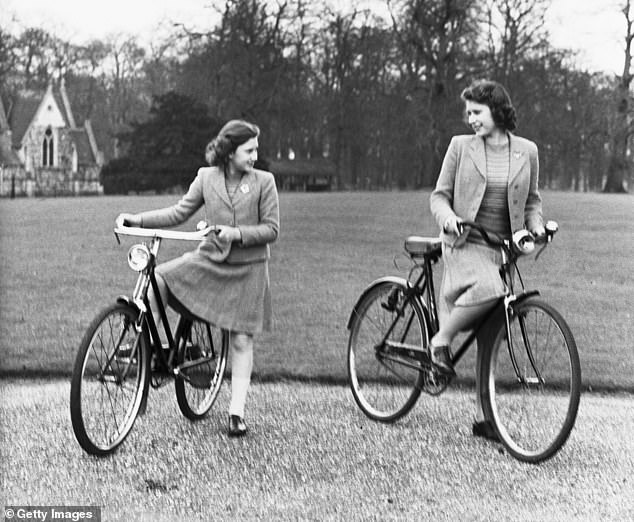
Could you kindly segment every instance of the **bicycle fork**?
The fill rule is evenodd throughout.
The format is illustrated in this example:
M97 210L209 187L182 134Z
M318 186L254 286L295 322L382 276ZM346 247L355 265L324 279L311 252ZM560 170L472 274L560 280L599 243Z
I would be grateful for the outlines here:
M509 295L504 298L505 316L505 324L507 340L507 344L509 355L518 383L527 386L533 384L546 384L537 366L530 340L526 327L525 321L525 317L517 313L512 306L518 301L517 296L513 295ZM523 374L518 365L515 350L514 339L511 333L511 322L513 314L517 318L522 338L522 342L535 377L530 377Z

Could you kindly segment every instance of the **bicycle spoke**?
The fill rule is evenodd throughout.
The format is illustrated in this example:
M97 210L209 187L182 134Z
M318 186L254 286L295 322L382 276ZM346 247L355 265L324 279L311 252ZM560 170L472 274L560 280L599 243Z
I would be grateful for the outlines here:
M396 293L403 295L403 288L395 283L383 283L369 292L359 304L352 322L349 344L348 366L351 386L355 399L366 415L378 420L391 421L405 414L412 407L420 393L422 379L420 369L403 363L407 360L400 355L400 360L387 359L391 356L389 346L385 341L414 346L422 348L426 346L427 338L426 324L414 308L412 302L395 302Z
M192 321L187 330L187 334L179 349L178 360L178 369L180 374L175 383L176 394L179 407L184 415L193 420L197 420L205 416L217 398L224 375L228 349L228 338L221 330L201 321Z
M580 370L577 350L570 330L559 314L547 304L533 298L518 305L511 329L507 348L502 333L497 338L486 365L487 382L485 394L488 412L496 424L502 441L513 455L523 460L537 462L549 458L557 452L565 442L574 424L578 407L580 391Z
M92 454L103 455L113 451L123 440L131 430L141 403L141 399L149 369L149 363L144 345L140 341L142 334L129 327L134 322L136 311L124 304L117 304L106 309L93 321L84 338L75 365L71 387L71 418L76 437L84 449Z

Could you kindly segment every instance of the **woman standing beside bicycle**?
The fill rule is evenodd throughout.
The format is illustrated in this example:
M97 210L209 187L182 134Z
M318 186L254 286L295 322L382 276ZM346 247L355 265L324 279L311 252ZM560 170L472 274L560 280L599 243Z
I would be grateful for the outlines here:
M431 211L441 230L444 266L441 294L448 310L441 316L440 329L431 340L432 361L443 374L455 375L451 360L450 344L458 332L469 328L486 314L506 292L499 271L501 262L499 249L488 246L476 231L460 229L461 221L474 221L504 237L510 237L515 230L526 228L537 236L543 235L542 204L538 188L538 151L535 143L512 134L516 127L516 114L510 98L503 86L496 82L485 80L474 82L462 92L461 98L465 103L467 122L475 134L453 137L446 153L435 189L430 196ZM483 350L482 342L493 341L479 335L476 377L476 416L472 427L473 435L496 439L494 427L484 418L480 397L479 367Z
M207 146L206 158L210 166L199 170L188 191L178 203L170 207L136 214L121 214L117 219L117 223L140 227L157 228L173 226L184 222L203 206L208 223L216 226L217 234L211 234L194 251L157 266L156 273L161 297L173 306L184 308L194 315L230 333L232 380L227 433L231 436L243 436L247 430L244 420L244 411L253 365L253 335L271 328L271 303L268 264L270 253L269 244L277 239L279 231L279 210L278 197L273 174L253 168L257 159L259 128L254 124L241 120L232 120L227 123Z

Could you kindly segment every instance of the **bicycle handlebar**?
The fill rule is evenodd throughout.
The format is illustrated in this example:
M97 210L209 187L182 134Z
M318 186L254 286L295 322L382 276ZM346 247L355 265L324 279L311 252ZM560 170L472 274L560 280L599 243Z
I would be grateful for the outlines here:
M471 221L463 221L458 223L458 229L461 235L465 230L467 228L476 229L481 235L484 240L490 245L496 247L500 247L505 245L503 240L491 238L488 232L483 226L478 223Z
M544 225L545 233L539 236L535 236L531 233L527 231L519 231L514 234L511 240L507 241L497 238L492 238L488 231L481 224L471 221L464 221L457 224L461 234L467 227L477 230L481 235L485 242L494 247L501 247L508 250L512 245L518 253L523 254L533 252L534 246L525 247L524 242L535 245L543 245L542 249L537 253L536 258L537 259L547 244L551 242L554 235L558 230L558 224L553 221L549 221Z
M211 232L217 233L220 231L214 225L208 226L200 230L192 232L158 229L154 229L137 227L131 227L123 225L115 227L114 232L117 239L119 235L124 235L142 237L146 237L192 241L201 241Z

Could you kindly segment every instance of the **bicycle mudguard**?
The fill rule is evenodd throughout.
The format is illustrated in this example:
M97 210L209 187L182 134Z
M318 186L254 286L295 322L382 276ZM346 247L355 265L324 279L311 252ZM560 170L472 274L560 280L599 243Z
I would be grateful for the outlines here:
M131 297L130 297L126 295L121 295L117 296L116 301L118 303L125 304L135 308L138 310L138 308L134 303L134 302Z
M407 288L411 288L410 284L405 278L393 276L387 276L375 280L366 287L357 300L353 308L349 318L347 322L347 329L350 329L358 307L361 302L364 298L371 290L380 285L384 283L393 283L401 285Z
M510 305L512 307L518 304L519 304L529 298L532 297L540 295L540 292L537 290L532 290L530 291L524 292L516 296L516 297Z

